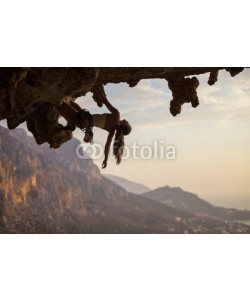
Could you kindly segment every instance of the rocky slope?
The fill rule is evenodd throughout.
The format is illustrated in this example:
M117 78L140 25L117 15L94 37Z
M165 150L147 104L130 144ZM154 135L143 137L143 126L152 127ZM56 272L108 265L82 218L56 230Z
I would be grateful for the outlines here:
M239 220L250 220L250 211L246 210L240 210L231 208L231 209L215 206L200 198L196 194L184 191L178 187L173 188L166 186L144 193L143 196L149 199L165 204L165 205L180 209L197 214L210 216L232 221Z
M245 68L196 67L174 68L176 67L148 68L133 67L131 68L103 68L95 67L93 68L0 68L0 119L7 119L8 128L13 129L23 122L27 122L27 126L38 144L49 143L51 147L57 148L72 138L71 131L63 129L58 122L59 115L56 109L63 102L72 103L77 97L86 95L87 92L93 92L93 98L100 106L102 102L101 95L95 92L97 86L103 89L103 85L110 83L128 82L129 87L134 87L141 79L160 78L165 79L168 86L172 92L173 98L170 103L170 112L174 117L181 112L181 108L184 103L190 103L194 108L199 105L197 90L199 83L198 79L194 75L191 79L186 76L208 73L208 84L212 85L217 81L219 70L226 69L233 77Z
M233 224L213 218L202 218L192 213L167 206L163 204L127 192L122 188L101 175L98 169L91 160L80 160L75 154L75 149L79 142L74 139L64 145L59 150L50 149L48 145L37 146L32 137L29 137L23 129L18 129L12 132L0 126L0 233L142 233L149 233L218 232L250 232L250 227L239 224Z
M99 170L91 160L81 160L75 156L75 149L79 142L74 139L57 150L52 150L46 145L38 147L31 137L27 136L24 130L20 129L10 132L4 128L0 127L0 186L1 230L12 232L89 232L93 233L102 232L160 232L166 230L172 223L177 231L184 231L184 226L179 225L175 219L174 210L162 209L162 204L156 205L150 200L144 203L140 197L130 194L111 181L101 176ZM167 226L161 226L164 221Z

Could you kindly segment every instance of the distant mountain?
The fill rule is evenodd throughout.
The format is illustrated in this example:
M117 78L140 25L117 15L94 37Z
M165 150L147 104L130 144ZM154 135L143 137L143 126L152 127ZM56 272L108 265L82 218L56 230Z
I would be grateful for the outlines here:
M116 176L108 174L103 174L103 176L109 179L117 184L123 188L127 191L136 194L142 194L150 191L151 189L146 186L145 185L134 182L121 177Z
M92 160L81 160L76 155L76 148L80 142L74 138L58 149L50 149L47 144L39 146L35 143L33 137L28 137L24 129L9 130L0 126L0 233L225 233L250 232L250 227L246 225L226 222L217 218L202 217L186 210L181 210L128 192L113 182L101 175L99 169L93 164Z
M200 198L196 194L185 191L178 187L173 188L166 186L151 191L143 194L143 196L149 199L154 200L163 204L197 214L210 216L232 221L246 220L250 220L250 210L240 210L231 208L231 209L215 206Z

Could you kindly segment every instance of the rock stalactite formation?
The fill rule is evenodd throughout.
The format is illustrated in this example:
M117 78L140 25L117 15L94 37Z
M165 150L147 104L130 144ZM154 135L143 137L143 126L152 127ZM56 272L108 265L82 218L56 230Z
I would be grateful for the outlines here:
M27 126L34 136L37 143L42 144L46 142L53 148L58 148L65 142L72 138L72 133L59 124L58 120L59 116L56 109L63 101L70 103L89 92L93 92L93 98L96 102L98 106L102 105L101 96L97 92L96 86L104 92L103 86L108 83L117 83L124 82L128 83L129 87L134 87L143 79L151 79L158 78L166 80L174 98L170 101L170 112L174 117L181 112L181 106L185 103L190 103L194 107L198 106L199 102L197 94L197 89L199 82L196 77L186 78L190 76L208 73L209 77L208 84L212 86L218 79L219 70L226 69L233 77L244 70L244 68L238 67L222 68L224 67L192 67L178 68L174 67L150 68L133 67L101 68L96 67L90 68L20 68L0 68L0 120L7 119L8 128L13 129L23 122L27 122Z
M40 107L35 110L27 120L27 126L28 130L32 133L38 145L48 142L52 148L58 148L65 142L69 140L73 137L71 130L66 130L62 125L58 123L59 113L55 109L54 105L50 103L46 102L40 105Z
M196 90L199 85L199 81L196 77L188 78L181 77L181 78L172 79L168 79L168 85L171 91L172 91L173 99L170 103L170 111L173 116L175 116L181 112L181 106L185 103L191 103L194 108L198 106L199 102Z
M215 71L210 72L208 83L210 85L216 84L215 83L216 81L217 83L219 71L217 70L213 70Z

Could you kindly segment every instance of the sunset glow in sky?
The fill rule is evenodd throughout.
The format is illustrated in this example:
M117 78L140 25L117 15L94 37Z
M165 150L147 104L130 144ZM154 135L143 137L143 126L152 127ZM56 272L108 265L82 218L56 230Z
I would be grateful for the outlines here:
M130 145L134 142L139 145L143 146L147 145L152 146L155 141L161 141L165 145L174 145L176 149L176 160L152 159L146 160L142 158L138 160L131 158L122 162L119 166L115 165L115 160L110 160L106 169L101 172L120 176L146 185L153 189L164 185L179 186L188 191L193 192L206 199L212 199L216 196L235 197L250 197L250 158L249 154L250 146L250 70L246 69L241 73L233 78L226 71L220 71L218 82L211 86L207 85L208 74L198 76L200 83L198 90L200 105L195 109L189 104L184 104L180 115L173 117L169 111L169 105L172 95L165 80L142 80L136 87L131 88L126 84L108 84L105 88L108 99L121 113L121 118L128 119L133 128L132 133L125 138L126 145ZM77 102L92 113L100 113L107 112L106 108L97 108L89 92L85 98L79 98ZM95 127L94 132L94 142L105 145L107 133ZM103 159L94 161L100 168ZM82 140L82 134L79 130L75 135Z

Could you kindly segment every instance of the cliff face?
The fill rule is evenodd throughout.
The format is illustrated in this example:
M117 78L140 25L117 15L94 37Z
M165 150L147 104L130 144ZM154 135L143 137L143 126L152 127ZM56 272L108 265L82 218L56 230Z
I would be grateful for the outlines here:
M37 146L32 138L28 136L22 128L11 132L4 128L0 127L0 209L0 224L2 229L11 232L72 232L77 233L94 232L135 232L167 230L170 225L160 226L160 219L176 224L175 217L169 210L161 211L162 205L154 207L151 201L130 194L111 181L101 176L99 170L91 160L80 160L75 154L75 150L79 142L73 139L57 150L52 150L47 145ZM156 220L147 220L147 214L158 215ZM180 230L181 226L177 224L176 230Z
M195 76L191 78L186 78L186 76L209 73L209 77L208 84L213 84L217 81L219 70L226 69L233 77L245 68L210 68L206 67L192 68L129 68L97 68L0 68L0 119L7 119L9 129L15 129L20 123L27 122L27 126L34 136L37 143L41 144L48 142L52 148L59 148L63 143L71 139L72 135L71 131L63 129L58 123L59 115L55 108L64 101L70 103L80 96L84 96L90 90L93 94L93 99L101 106L101 100L95 92L95 86L103 87L106 83L114 83L127 82L130 87L134 87L141 79L160 78L165 79L173 95L173 98L170 103L170 112L174 117L181 112L181 108L184 103L189 103L194 107L199 106L199 101L197 93L199 82Z
M241 225L227 223L221 220L198 216L190 212L174 208L137 195L126 192L125 190L101 175L98 169L91 160L80 160L75 154L75 150L79 142L73 139L58 149L50 149L47 144L38 147L32 137L27 136L26 132L21 129L11 131L0 126L0 233L8 232L13 233L150 233L219 232L223 230L229 232L250 232L250 227Z

